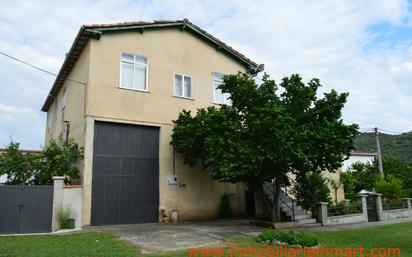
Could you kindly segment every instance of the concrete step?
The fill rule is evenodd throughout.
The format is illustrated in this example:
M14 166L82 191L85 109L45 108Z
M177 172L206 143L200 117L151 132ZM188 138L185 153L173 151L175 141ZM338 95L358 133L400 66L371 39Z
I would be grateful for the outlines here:
M320 227L321 225L321 223L316 223L317 222L313 223L309 223L303 224L300 226L306 228L316 227Z
M316 219L312 218L308 218L304 219L296 220L294 221L301 225L311 223L316 223Z
M295 215L295 220L310 219L312 219L311 215L307 214L302 214L300 215Z

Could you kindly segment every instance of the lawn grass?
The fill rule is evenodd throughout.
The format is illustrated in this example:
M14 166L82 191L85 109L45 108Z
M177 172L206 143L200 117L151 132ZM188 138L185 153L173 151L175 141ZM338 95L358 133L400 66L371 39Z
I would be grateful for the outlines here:
M140 256L138 251L133 245L118 239L114 235L104 232L90 232L86 233L77 233L66 235L47 235L25 236L0 236L0 257L110 257L125 257Z
M322 247L326 247L353 248L362 246L365 250L363 252L367 254L373 248L400 248L401 253L401 257L412 257L412 222L408 223L405 223L386 225L376 227L327 232L318 232L314 233L318 239ZM246 236L244 237L235 237L230 239L230 242L237 247L246 248L250 247L255 248L265 247L265 245L257 242L255 237ZM187 250L182 251L178 251L158 253L149 255L143 255L146 257L178 257L189 256ZM225 247L225 253L229 254L229 247ZM392 254L392 257L397 256ZM369 257L373 257L370 254Z
M166 252L147 254L142 254L132 245L124 241L118 239L114 236L108 233L102 232L88 232L67 235L27 236L0 237L0 257L30 257L34 256L49 257L81 257L85 256L89 257L124 256L161 257L180 257L189 256L187 250L172 251ZM377 227L348 230L332 232L318 232L314 233L323 247L357 247L361 246L368 250L374 247L384 247L401 248L401 257L412 257L412 222L398 224L386 225ZM258 242L257 244L255 237L246 236L244 237L237 237L226 240L226 253L229 253L228 241L242 248L251 247L266 247Z

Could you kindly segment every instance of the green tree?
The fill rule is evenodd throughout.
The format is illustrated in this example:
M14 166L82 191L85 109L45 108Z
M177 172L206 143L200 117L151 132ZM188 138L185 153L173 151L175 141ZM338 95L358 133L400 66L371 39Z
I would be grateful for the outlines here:
M275 196L272 205L273 213L272 220L280 220L280 209L279 200L281 187L288 184L288 174L302 175L308 172L318 173L322 170L336 170L354 146L353 140L357 132L358 125L344 125L341 116L341 111L347 99L348 93L339 94L334 90L324 94L322 98L318 98L317 93L321 85L319 79L312 79L306 85L298 74L283 78L279 86L265 74L259 86L250 75L240 73L236 75L225 76L224 81L219 87L223 93L230 94L231 105L198 109L196 115L192 116L191 111L182 111L174 122L173 134L171 143L177 152L183 155L185 164L195 165L198 160L209 170L211 178L223 182L245 182L253 187L261 187L264 182L275 179Z
M342 172L340 175L340 180L341 180L344 187L344 191L345 199L355 200L357 193L355 189L355 184L353 176L353 174L348 172Z
M297 177L296 182L297 182L294 189L298 204L303 207L307 210L311 210L312 214L316 214L316 209L315 202L325 202L330 203L332 202L330 196L330 190L327 184L327 178L323 177L319 172L308 172L305 174L301 174Z
M19 149L20 144L11 140L10 144L6 147L4 153L0 155L0 175L7 175L7 179L6 184L13 185L29 185L33 175L33 167L35 162L36 156L29 153L23 154Z
M357 162L353 164L352 164L348 172L352 175L353 179L352 181L353 183L353 188L354 192L352 192L354 197L355 197L357 193L362 190L373 191L375 181L379 175L377 168L373 164L369 163L365 163ZM350 189L345 186L345 191Z
M382 194L385 199L392 201L397 201L401 199L401 198L405 196L405 191L403 187L403 182L402 180L391 175L389 175L384 178L385 177L379 177L375 183L375 191Z
M383 166L385 177L388 175L401 179L403 182L403 187L404 187L406 192L405 192L408 197L412 197L412 165L400 158L392 156L384 156L382 162L383 162ZM373 163L376 171L378 171L378 164L376 161Z
M47 146L45 146L39 154L23 153L19 150L19 143L12 141L10 143L6 148L4 154L0 155L0 175L7 175L7 179L6 184L15 185L51 185L53 182L52 176L66 176L65 182L70 183L72 179L79 179L79 170L76 165L77 161L83 157L83 150L72 140L65 142L61 146L52 140Z
M53 183L53 176L65 176L65 183L68 184L74 179L79 179L79 175L80 173L79 169L76 165L79 159L83 158L83 149L78 147L78 144L71 139L65 142L60 146L56 141L52 140L44 147L43 146L42 152L40 157L36 163L36 171L32 183L36 185L48 185Z

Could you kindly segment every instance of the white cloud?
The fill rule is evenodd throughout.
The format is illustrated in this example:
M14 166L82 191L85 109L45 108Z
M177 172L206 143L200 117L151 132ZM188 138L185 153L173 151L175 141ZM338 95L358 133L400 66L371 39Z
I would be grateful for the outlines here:
M351 93L343 115L348 121L360 123L361 127L379 126L388 130L403 131L411 128L412 107L410 103L412 95L410 61L412 57L411 42L398 42L393 46L384 42L375 42L380 32L370 32L368 27L383 23L406 26L412 21L406 0L357 1L353 0L327 0L315 1L303 0L289 1L283 0L203 1L187 0L129 1L125 0L107 1L8 1L0 0L0 49L52 71L57 72L81 24L141 20L189 18L195 23L223 40L253 59L266 65L266 70L277 79L292 73L301 73L305 79L318 76L325 86L323 90L335 89ZM0 119L0 145L7 143L9 133L21 139L23 146L36 147L43 143L44 115L39 112L44 99L53 82L53 78L0 57L0 116L6 119ZM17 120L29 115L32 120ZM29 123L33 130L24 129ZM31 110L30 115L22 110Z

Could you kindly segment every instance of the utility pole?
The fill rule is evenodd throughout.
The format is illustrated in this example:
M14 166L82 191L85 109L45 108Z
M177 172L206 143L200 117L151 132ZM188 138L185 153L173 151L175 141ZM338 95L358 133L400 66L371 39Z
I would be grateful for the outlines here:
M378 162L380 175L383 177L384 175L383 170L382 159L380 145L379 138L379 134L378 129L376 126L374 129L375 132L376 144L378 156Z

